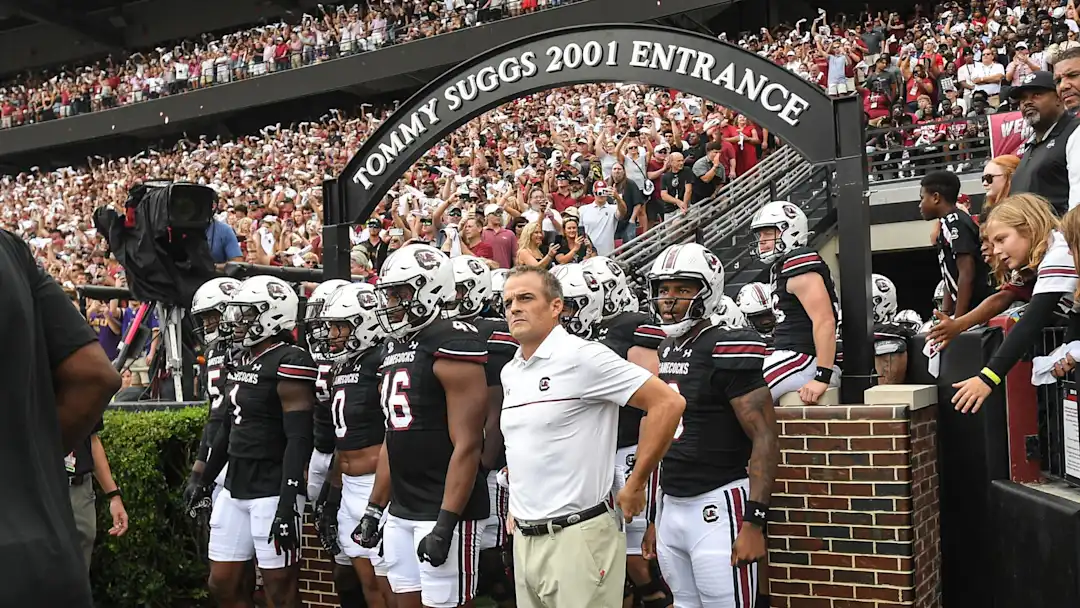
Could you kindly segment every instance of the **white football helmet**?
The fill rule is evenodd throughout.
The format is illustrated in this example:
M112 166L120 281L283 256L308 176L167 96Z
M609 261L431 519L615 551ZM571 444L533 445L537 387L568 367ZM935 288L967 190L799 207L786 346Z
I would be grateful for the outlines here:
M769 263L797 248L806 246L810 236L806 214L796 205L787 201L773 201L763 206L753 217L751 221L751 231L753 238L751 249L753 254L763 262ZM759 231L766 228L775 228L778 233L770 251L762 252L758 237Z
M562 288L564 308L559 320L570 334L586 338L590 336L594 327L601 321L605 300L603 287L593 274L584 268L583 264L558 265L552 272Z
M919 314L913 310L909 309L905 309L898 312L894 318L894 322L899 325L910 329L918 333L924 324L923 320Z
M898 310L896 289L891 280L884 276L876 273L872 275L872 296L873 318L874 323L892 323Z
M328 335L327 344L327 358L331 360L340 360L363 352L374 346L379 340L382 334L380 323L375 311L379 308L379 301L374 287L366 283L349 283L336 289L325 303L320 318ZM344 323L350 328L346 336L334 337L330 327L336 323Z
M719 259L705 247L699 244L676 244L665 249L653 263L647 275L648 294L654 314L659 320L662 328L668 336L679 337L686 333L696 322L721 312L724 283L724 269ZM659 290L662 282L670 280L692 280L701 283L701 289L691 300L682 319L665 318L665 314L670 316L678 298L674 297L659 298Z
M747 318L737 305L736 302L729 297L725 295L721 299L721 311L712 317L718 326L728 329L738 329L750 326Z
M941 310L942 308L945 295L946 286L944 280L940 280L935 289L933 299L935 310Z
M616 316L621 312L632 310L637 311L637 302L629 286L626 273L615 261L603 256L595 256L582 262L583 268L591 273L602 286L604 294L603 319L608 320Z
M745 285L741 288L737 296L736 300L739 310L749 317L750 316L772 311L771 300L771 288L768 284L757 282L753 282Z
M385 260L376 285L376 290L380 303L377 314L384 330L393 337L401 338L417 332L439 318L446 305L455 298L453 267L449 257L438 249L426 244L410 244L398 249Z
M492 312L501 317L505 316L503 297L503 293L509 270L500 268L491 271L490 277L492 293L491 308Z
M195 332L206 345L218 340L221 335L219 330L223 314L230 299L239 289L242 281L227 277L218 277L210 280L202 284L194 294L191 311L196 322Z
M350 284L348 280L338 279L330 279L319 284L313 291L306 304L303 322L309 351L314 358L319 359L328 353L328 326L322 322L321 316L329 299L336 290Z
M455 297L449 304L444 313L447 318L456 318L469 319L478 315L492 299L492 291L491 270L483 259L473 256L464 255L452 258L455 286Z
M286 282L278 278L264 275L247 278L230 300L223 315L223 322L231 333L233 341L241 343L245 347L250 347L286 331L291 331L296 327L299 299L292 287Z

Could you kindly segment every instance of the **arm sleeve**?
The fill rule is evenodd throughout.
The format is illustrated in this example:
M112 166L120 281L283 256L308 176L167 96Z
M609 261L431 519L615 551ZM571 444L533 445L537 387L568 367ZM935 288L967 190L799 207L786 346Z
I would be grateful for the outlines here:
M607 347L595 342L586 342L576 353L583 377L596 379L583 388L582 398L586 400L617 403L620 407L626 405L633 395L651 376L648 371L620 357Z
M1004 377L1027 350L1039 339L1041 331L1050 324L1053 319L1056 310L1063 293L1035 293L1020 319L1010 332L986 365L991 370L1000 377Z
M35 317L40 322L45 339L45 346L51 368L55 370L66 358L80 348L98 339L96 335L80 312L72 305L72 301L55 281L45 270L36 264L26 243L8 231L0 232L8 248L14 248L13 257L20 261L31 289L36 311Z

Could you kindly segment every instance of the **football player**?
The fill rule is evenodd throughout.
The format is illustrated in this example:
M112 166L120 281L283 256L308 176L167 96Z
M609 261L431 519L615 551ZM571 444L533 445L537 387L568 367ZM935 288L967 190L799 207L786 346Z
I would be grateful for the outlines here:
M898 310L896 289L891 280L881 274L872 274L872 298L874 330L875 365L879 385L902 384L906 376L907 362L907 339L913 336L914 332L898 323L896 319Z
M895 322L901 326L910 329L913 333L918 333L924 322L920 315L915 311L911 309L900 310L896 315Z
M785 393L797 390L802 402L815 405L828 388L839 384L839 371L835 364L837 341L837 299L830 270L818 253L807 247L809 233L806 215L795 205L786 201L774 201L763 206L752 219L751 226L756 245L754 252L761 261L771 265L771 295L776 323L774 330L774 351L764 363L765 377L775 402Z
M228 462L225 486L214 505L210 524L209 557L211 561L210 591L221 606L248 606L242 592L244 563L256 557L270 602L279 607L299 607L300 514L304 507L303 478L313 446L313 410L316 400L314 388L318 368L307 352L293 344L292 330L296 327L298 296L287 283L275 277L257 276L246 279L227 305L222 319L233 343L240 347L226 381L228 415L212 446L209 459L200 482L204 490Z
M638 312L638 302L628 284L626 275L618 264L606 257L596 256L582 263L582 270L591 274L601 285L600 293L586 292L602 297L601 319L595 330L593 338L623 358L642 367L656 375L658 371L657 348L665 336L662 330L651 322L649 315ZM625 526L627 537L627 573L636 594L647 608L656 608L672 605L660 577L654 577L648 560L642 556L641 547L649 513L656 496L658 480L654 473L648 487L649 507ZM617 495L633 471L643 411L635 408L620 408L618 429L614 494ZM564 297L564 311L567 302Z
M216 436L225 417L227 408L222 407L225 397L223 390L228 370L230 350L229 341L225 339L221 330L221 319L229 300L239 289L241 281L230 278L214 278L200 286L193 297L191 312L195 320L195 331L205 347L205 384L210 403L210 413L204 428L199 448L185 496L188 500L196 490L210 450L210 444ZM213 495L196 505L195 511L209 510L224 484L225 469L214 480ZM191 512L192 517L198 516L196 512Z
M500 269L491 270L491 276L492 298L489 304L489 312L486 316L493 318L505 318L505 312L503 306L502 294L509 271L509 269Z
M515 356L518 344L509 332L505 318L489 318L481 315L492 308L492 271L482 258L463 255L452 259L455 284L455 297L444 312L445 318L467 321L478 329L480 339L486 342L488 355L485 371L488 389L488 410L484 431L484 440L481 462L487 481L490 515L483 525L480 541L479 594L489 596L501 606L514 606L514 585L508 574L505 556L510 550L506 527L509 501L507 489L497 484L497 474L505 465L505 452L500 425L503 395L501 383L502 367Z
M725 275L719 259L700 244L670 246L655 260L648 274L650 301L667 337L659 347L660 377L684 396L687 405L671 447L662 460L661 485L663 497L658 521L648 529L643 550L648 555L655 551L678 607L727 607L768 606L768 598L757 597L757 562L766 557L765 523L780 456L773 400L763 376L766 345L753 329L722 329L710 318L720 312Z
M735 301L725 295L721 297L720 312L713 316L718 326L728 329L741 329L750 327L750 324L746 317L738 307Z
M319 526L323 520L321 513L325 507L330 486L325 483L332 464L335 446L335 429L331 414L331 373L333 361L329 349L328 324L322 321L321 316L330 297L338 288L349 285L349 280L331 279L319 284L308 298L304 312L304 327L309 352L319 368L315 388L317 402L313 413L314 427L314 448L309 463L307 477L307 496L310 501L314 501L313 512L317 531L322 539L324 535ZM341 551L331 552L334 562L333 572L336 592L343 608L361 605L363 595L362 584L348 556Z
M366 549L378 544L381 515L390 503L382 538L389 579L399 608L448 608L470 603L476 592L480 530L489 513L486 476L480 466L488 393L484 366L488 353L476 327L464 321L442 318L442 312L455 297L454 275L451 261L444 253L426 244L409 244L388 256L375 287L379 298L378 319L388 337L382 367L381 397L386 421L386 432L373 491L363 517L352 535Z
M353 541L351 534L363 516L372 490L385 430L384 414L379 401L379 383L378 370L383 354L379 341L382 332L375 314L378 304L374 288L366 283L352 284L346 282L321 303L321 308L312 324L321 326L318 333L326 339L322 362L333 362L329 419L331 418L336 451L333 470L328 479L325 507L320 511L318 528L322 542L337 558L344 555L358 579L366 605L371 608L381 608L387 605L373 566L381 561L376 548L365 548Z
M770 288L766 283L754 282L745 285L741 288L736 298L737 305L752 326L765 339L766 343L772 345L772 335L776 320L772 309Z

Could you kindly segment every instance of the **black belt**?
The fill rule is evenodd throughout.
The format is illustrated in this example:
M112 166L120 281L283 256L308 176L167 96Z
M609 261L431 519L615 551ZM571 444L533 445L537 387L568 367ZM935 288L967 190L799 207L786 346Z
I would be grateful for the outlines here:
M606 503L601 503L595 506L576 513L565 516L555 518L547 522L531 525L517 525L517 529L525 536L540 536L546 534L553 534L563 529L592 519L608 513L609 509Z
M80 475L69 475L68 478L69 482L69 486L80 486L90 480L91 474L89 473L85 473Z

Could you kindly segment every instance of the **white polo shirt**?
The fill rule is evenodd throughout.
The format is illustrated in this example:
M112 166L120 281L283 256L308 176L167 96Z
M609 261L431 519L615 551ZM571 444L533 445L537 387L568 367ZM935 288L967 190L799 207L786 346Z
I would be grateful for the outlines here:
M570 335L558 325L526 362L520 350L501 372L504 395L501 418L511 490L509 511L516 520L542 521L582 511L607 500L612 487L617 437L618 411L651 376L650 372L621 358L604 345Z

